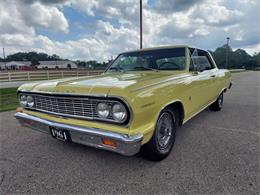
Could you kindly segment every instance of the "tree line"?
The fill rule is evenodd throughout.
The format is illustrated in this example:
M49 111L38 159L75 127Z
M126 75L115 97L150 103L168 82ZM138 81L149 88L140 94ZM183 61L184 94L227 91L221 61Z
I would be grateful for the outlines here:
M228 67L226 68L233 69L241 68L250 69L254 69L258 67L259 69L260 65L260 52L256 53L252 56L242 49L233 50L230 46L224 45L220 47L213 51L208 50L213 56L219 68L225 68L226 66L226 54L228 54ZM30 61L32 66L37 66L39 63L39 61L47 61L62 60L66 60L68 59L63 59L59 56L55 54L51 55L45 54L47 53L27 52L17 52L19 53L12 54L7 56L5 60L2 58L0 58L0 62L7 61L5 62L12 61ZM99 62L95 60L84 61L76 60L78 61L74 61L79 67L86 68L99 69L103 69L108 66L108 64L112 61L103 62Z
M214 51L208 51L211 53L219 68L225 68L226 66L226 54L228 57L228 61L227 68L230 69L241 69L239 68L252 69L259 68L260 66L260 52L253 54L252 56L248 54L245 50L241 49L232 50L232 49L230 46L224 45L223 46L218 48Z

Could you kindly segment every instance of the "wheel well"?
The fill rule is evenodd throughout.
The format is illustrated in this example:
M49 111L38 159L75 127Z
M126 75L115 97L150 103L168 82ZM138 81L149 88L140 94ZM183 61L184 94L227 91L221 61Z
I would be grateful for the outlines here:
M223 94L227 92L227 88L223 88L220 92L219 95L223 93Z
M182 103L178 101L179 102L175 102L167 106L167 108L170 108L172 110L177 110L179 114L180 117L179 126L182 126L184 118L184 112L185 114L184 109L184 108Z

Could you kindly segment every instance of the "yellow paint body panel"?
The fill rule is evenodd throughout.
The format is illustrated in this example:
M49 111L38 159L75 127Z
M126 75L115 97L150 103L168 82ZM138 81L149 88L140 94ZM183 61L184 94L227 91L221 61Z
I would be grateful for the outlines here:
M179 102L183 105L184 111L184 116L183 121L185 122L215 100L224 89L227 89L230 83L231 75L229 71L216 68L195 74L189 71L189 63L190 59L187 47L186 50L186 68L182 71L144 71L108 72L101 75L90 77L69 78L57 80L37 82L22 85L17 91L26 91L38 93L50 93L92 95L106 97L112 96L124 99L130 106L133 114L132 119L128 125L124 126L119 125L87 120L67 118L61 118L51 115L34 111L23 110L25 113L42 118L61 123L84 126L116 132L129 135L140 133L144 134L143 144L149 141L153 133L159 115L162 109L175 102Z

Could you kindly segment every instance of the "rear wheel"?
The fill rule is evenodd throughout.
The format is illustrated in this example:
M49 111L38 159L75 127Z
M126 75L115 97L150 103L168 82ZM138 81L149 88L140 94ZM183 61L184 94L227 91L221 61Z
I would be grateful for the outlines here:
M223 103L223 91L219 96L217 100L212 104L209 106L209 109L212 111L220 111L222 109Z
M168 156L172 149L175 141L176 136L176 132L179 122L179 116L178 112L167 108L161 112L158 120L156 126L156 128L152 137L150 141L141 148L141 152L144 157L150 160L158 161L162 160Z

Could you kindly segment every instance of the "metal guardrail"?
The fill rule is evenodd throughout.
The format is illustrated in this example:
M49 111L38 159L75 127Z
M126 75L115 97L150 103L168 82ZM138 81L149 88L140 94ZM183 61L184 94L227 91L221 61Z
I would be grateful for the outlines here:
M103 71L95 71L75 70L68 71L62 70L58 71L56 70L49 70L45 71L27 71L19 72L21 71L7 72L0 72L0 82L22 81L41 80L48 80L62 78L72 77L87 76L98 75L102 73Z

